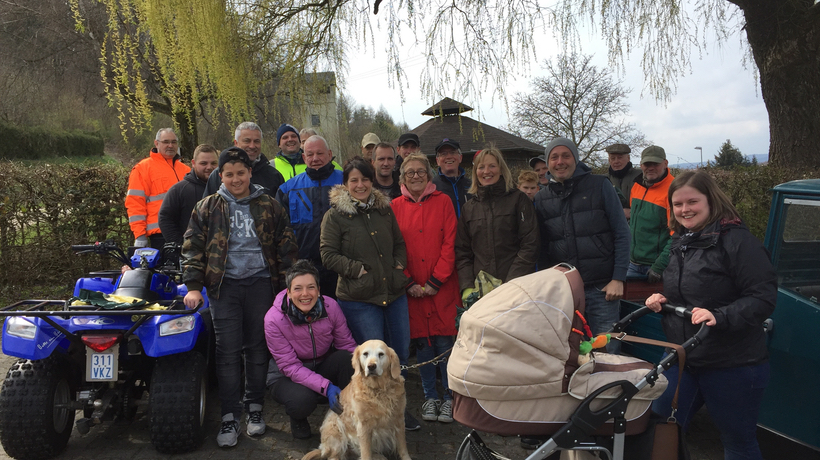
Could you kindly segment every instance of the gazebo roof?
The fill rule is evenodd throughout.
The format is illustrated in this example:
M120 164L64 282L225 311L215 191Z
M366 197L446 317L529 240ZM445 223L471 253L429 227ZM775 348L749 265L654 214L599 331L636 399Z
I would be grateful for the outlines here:
M425 110L421 115L434 116L438 116L445 115L443 116L454 115L473 110L473 108L463 104L448 97L447 97Z

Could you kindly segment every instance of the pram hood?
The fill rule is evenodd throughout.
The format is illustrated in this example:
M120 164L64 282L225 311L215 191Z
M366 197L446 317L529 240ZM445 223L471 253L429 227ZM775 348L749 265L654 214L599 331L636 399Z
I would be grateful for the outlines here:
M639 359L596 353L596 359L579 368L577 361L581 335L571 330L582 330L581 321L574 311L584 312L583 284L576 270L557 266L509 281L489 293L463 314L458 335L447 368L449 386L455 392L481 401L485 406L491 401L527 401L542 400L568 394L579 400L606 384L616 380L627 380L636 384L653 366ZM655 400L667 385L662 377L655 386L644 388L634 399Z
M577 309L583 313L583 284L577 270L555 267L511 280L490 292L463 314L458 335L447 368L449 384L453 391L472 398L505 401L538 399L567 393L570 377L578 367L577 360L581 335L571 332L573 327L581 329L581 321L573 312Z

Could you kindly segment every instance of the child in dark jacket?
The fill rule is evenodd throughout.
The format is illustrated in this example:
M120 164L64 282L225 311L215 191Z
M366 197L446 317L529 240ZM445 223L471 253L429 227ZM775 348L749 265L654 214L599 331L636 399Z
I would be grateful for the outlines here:
M194 209L183 243L183 279L189 290L184 300L186 307L193 308L203 300L202 289L207 288L216 342L216 371L222 408L222 425L216 441L220 447L236 446L244 401L248 436L262 435L266 430L262 414L268 358L262 322L276 292L284 287L285 272L297 257L298 249L284 209L260 187L250 183L251 163L245 150L234 147L221 152L219 159L219 168L222 184L217 193L204 198ZM245 363L245 393L241 395L241 361L244 353Z

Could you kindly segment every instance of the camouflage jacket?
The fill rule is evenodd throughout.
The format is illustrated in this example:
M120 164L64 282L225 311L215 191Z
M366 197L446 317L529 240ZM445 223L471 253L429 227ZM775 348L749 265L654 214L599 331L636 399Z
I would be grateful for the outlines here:
M182 252L183 281L190 290L201 290L203 286L207 288L209 296L218 297L220 288L225 271L230 227L229 218L229 206L226 200L218 194L213 194L200 201L195 207L187 230L184 235L184 242ZM270 269L272 288L274 294L286 288L285 273L298 258L298 247L286 213L280 204L265 193L250 201L250 209L265 258Z

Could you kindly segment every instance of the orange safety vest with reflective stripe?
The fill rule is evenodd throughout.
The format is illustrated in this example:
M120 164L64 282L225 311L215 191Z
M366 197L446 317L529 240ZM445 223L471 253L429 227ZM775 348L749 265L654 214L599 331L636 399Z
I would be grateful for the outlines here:
M129 219L129 224L136 239L143 235L152 235L161 233L158 222L158 216L161 205L166 193L170 187L180 181L190 171L189 167L183 164L178 155L173 158L167 158L152 148L150 156L136 164L131 171L125 205Z

